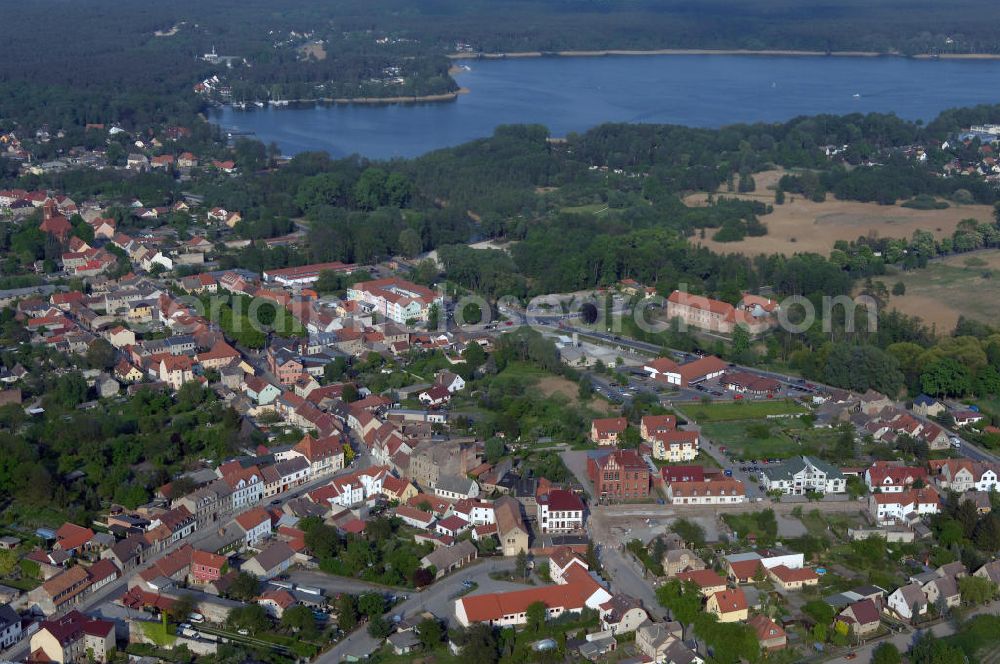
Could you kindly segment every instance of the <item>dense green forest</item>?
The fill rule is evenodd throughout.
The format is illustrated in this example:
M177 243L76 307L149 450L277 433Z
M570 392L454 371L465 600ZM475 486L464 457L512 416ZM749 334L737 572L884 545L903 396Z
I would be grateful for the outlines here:
M899 54L999 53L1000 41L994 27L1000 20L1000 5L982 0L959 0L945 5L929 0L850 0L804 5L796 0L715 0L693 4L687 0L633 0L611 3L594 0L407 1L403 0L259 0L153 3L136 0L96 0L83 4L66 0L42 0L30 3L1 0L0 9L4 17L4 57L0 62L0 120L66 125L117 121L131 127L154 121L190 119L204 102L191 91L194 83L218 74L235 99L388 96L434 94L454 90L446 56L462 44L474 51L493 52L663 48L857 50ZM218 54L233 57L232 67L199 59L214 49Z

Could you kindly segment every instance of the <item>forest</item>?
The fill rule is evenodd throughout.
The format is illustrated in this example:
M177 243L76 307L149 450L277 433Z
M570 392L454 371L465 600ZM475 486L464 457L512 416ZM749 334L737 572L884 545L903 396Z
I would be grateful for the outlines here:
M158 121L185 122L204 106L205 100L192 92L195 83L218 74L236 100L335 97L383 97L434 94L456 90L446 56L462 44L466 51L487 52L681 48L718 49L800 49L818 51L864 51L900 54L1000 53L1000 40L994 27L1000 20L1000 6L983 0L959 0L945 5L929 0L846 0L807 7L794 0L714 0L693 5L687 0L630 0L611 4L597 0L512 0L463 2L448 0L414 3L403 0L299 0L181 0L171 3L144 3L137 0L97 0L83 4L68 0L0 1L5 27L4 57L0 63L0 121L65 126L114 121L131 128ZM213 51L234 61L208 62L200 56Z

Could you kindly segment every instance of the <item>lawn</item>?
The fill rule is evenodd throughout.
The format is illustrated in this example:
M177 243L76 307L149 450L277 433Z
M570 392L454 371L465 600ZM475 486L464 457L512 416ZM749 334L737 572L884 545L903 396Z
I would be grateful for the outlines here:
M969 254L958 254L931 262L926 268L903 272L896 277L888 276L882 280L890 285L898 280L906 286L905 295L890 297L889 306L907 314L919 316L928 324L936 324L940 331L950 331L960 316L991 323L1000 315L1000 300L994 296L996 287L994 276L1000 268L1000 250L988 250Z
M796 415L808 412L805 407L791 401L770 401L739 401L723 403L699 404L685 407L686 415L698 423L758 419L769 416L784 415Z
M727 447L729 454L735 459L781 459L802 455L816 455L836 442L837 432L830 430L810 429L798 418L740 420L712 422L702 425L703 434L717 444Z

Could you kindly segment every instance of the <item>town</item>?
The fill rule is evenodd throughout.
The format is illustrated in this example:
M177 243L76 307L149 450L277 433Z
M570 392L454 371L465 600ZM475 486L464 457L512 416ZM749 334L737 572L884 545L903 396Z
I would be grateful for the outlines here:
M868 336L847 324L893 314L845 309L829 330L789 333L790 296L816 296L833 282L852 304L887 303L886 266L921 267L953 251L988 251L1000 242L997 224L963 219L952 236L864 237L810 258L723 264L681 239L692 265L682 272L662 236L649 234L630 251L659 253L659 279L600 266L588 288L548 287L592 268L559 263L550 247L540 257L497 243L496 218L463 211L420 190L420 175L350 158L337 162L310 154L289 158L250 139L223 137L203 123L126 129L116 123L88 123L71 134L49 126L0 134L5 188L0 190L0 499L0 660L25 662L578 661L677 664L831 662L959 662L965 647L996 658L1000 593L1000 334L984 322L962 319L952 334L898 318ZM812 145L810 160L839 160L823 182L808 173L782 176L774 195L816 199L892 159L922 166L932 180L965 181L982 198L997 182L998 125L969 124L945 142L898 145L857 158L854 146ZM591 164L569 170L585 184L621 177L623 196L653 172ZM753 277L688 290L684 279L728 265ZM752 236L754 213L724 200ZM395 65L371 84L403 84ZM546 135L542 149L573 151ZM406 41L378 36L379 48ZM205 61L232 63L212 50Z

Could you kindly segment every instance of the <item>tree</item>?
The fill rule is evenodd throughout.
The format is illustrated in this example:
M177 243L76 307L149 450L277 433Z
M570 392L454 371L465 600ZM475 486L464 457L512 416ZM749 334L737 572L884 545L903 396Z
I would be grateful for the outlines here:
M415 230L411 228L406 228L400 232L398 240L399 249L400 253L409 258L412 258L420 254L423 248L420 234Z
M338 625L341 630L348 632L354 629L357 625L358 619L357 601L355 597L346 593L342 593L337 599L336 604L336 609L338 617Z
M921 376L921 385L924 392L936 396L962 396L971 391L972 381L968 367L949 357L940 357L927 365Z
M701 525L687 519L682 518L674 521L670 526L670 530L680 536L687 543L696 548L700 548L704 546L705 542L705 532Z
M426 618L419 623L417 627L420 642L425 649L431 650L441 643L444 636L444 630L440 622L433 618Z
M185 593L178 597L174 602L170 613L175 621L181 621L186 620L188 616L195 612L197 608L197 601L192 595Z
M381 616L377 616L370 621L368 625L367 631L369 635L376 639L383 639L391 634L392 628L390 624Z
M421 588L430 585L434 580L434 575L428 568L418 567L411 575L411 582L414 587Z
M997 588L996 584L987 578L972 576L966 576L958 579L958 583L962 601L968 604L983 604L993 599L997 594Z
M593 387L590 378L585 374L580 377L578 387L578 397L581 401L585 402L589 400L593 393Z
M259 594L259 579L253 575L246 572L240 572L230 586L228 592L229 596L235 599L243 601L250 601L256 598Z
M743 357L750 351L751 341L749 330L745 325L740 324L734 328L732 336L732 346L733 356L738 358Z
M896 282L893 286L891 291L893 296L901 296L905 295L906 289L906 285L902 282Z
M116 363L116 350L106 339L100 338L90 344L87 350L86 357L89 366L94 369L107 370L113 368Z
M927 631L922 634L910 650L909 658L910 664L952 664L966 661L965 655L961 649L950 645L945 641L934 636L931 632Z
M530 603L526 609L526 624L529 631L537 632L544 625L547 613L547 607L544 602L537 601Z
M281 625L288 629L308 635L315 633L316 629L316 621L311 609L303 605L297 605L289 608L284 611L281 618Z
M385 603L384 599L380 593L372 592L361 594L358 600L358 607L361 613L371 618L381 616L385 611Z
M455 642L462 647L462 660L479 664L496 664L499 659L497 635L493 627L484 623L476 623L463 631L455 634Z
M872 657L871 664L900 664L902 660L901 654L896 646L890 642L884 642L874 649Z
M231 610L226 623L233 629L238 630L242 629L247 631L251 634L266 630L270 625L270 620L264 608L257 604L247 604L247 605L235 608Z
M515 562L515 576L521 578L527 577L528 566L527 565L527 556L524 550L518 552Z
M484 446L484 452L487 462L491 464L496 464L504 454L505 448L504 444L502 440L494 437L487 440Z

